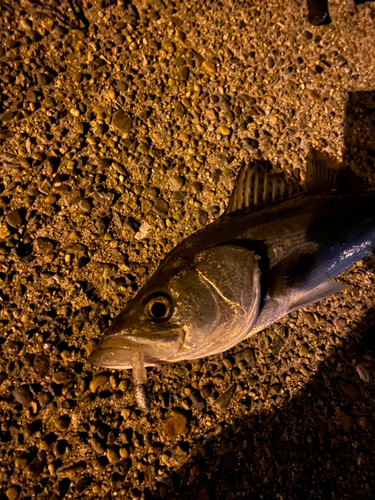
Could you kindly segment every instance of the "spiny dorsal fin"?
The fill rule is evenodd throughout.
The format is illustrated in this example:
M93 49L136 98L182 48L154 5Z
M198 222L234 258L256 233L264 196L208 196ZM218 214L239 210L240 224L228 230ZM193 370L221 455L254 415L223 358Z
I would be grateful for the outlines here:
M241 167L227 208L225 212L226 214L246 209L250 211L255 210L267 203L287 198L301 192L302 188L298 182L290 179L286 179L283 175L273 172L261 167L259 164L246 164Z
M304 188L307 193L327 192L338 188L342 177L342 169L339 163L329 157L323 153L313 149L311 149L307 157L307 167L306 178Z

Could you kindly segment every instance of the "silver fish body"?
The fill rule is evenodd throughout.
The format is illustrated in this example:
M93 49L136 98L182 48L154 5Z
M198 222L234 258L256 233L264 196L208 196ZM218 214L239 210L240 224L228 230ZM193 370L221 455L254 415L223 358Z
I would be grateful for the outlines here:
M275 200L250 210L240 202L240 208L227 213L208 226L187 238L169 253L146 285L115 319L90 359L94 364L108 368L128 369L138 362L140 355L145 366L203 357L222 352L295 310L327 297L341 289L343 285L331 281L347 268L371 253L375 242L375 192L359 194L338 194L330 190L325 193L303 193ZM264 179L265 188L268 181Z

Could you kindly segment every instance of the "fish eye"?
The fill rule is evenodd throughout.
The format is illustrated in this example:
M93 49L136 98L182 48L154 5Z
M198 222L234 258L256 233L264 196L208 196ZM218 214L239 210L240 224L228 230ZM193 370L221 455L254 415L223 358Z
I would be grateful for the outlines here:
M170 297L166 295L158 295L154 296L147 301L144 308L144 312L151 318L155 320L159 320L166 319L170 317L172 312L172 305Z

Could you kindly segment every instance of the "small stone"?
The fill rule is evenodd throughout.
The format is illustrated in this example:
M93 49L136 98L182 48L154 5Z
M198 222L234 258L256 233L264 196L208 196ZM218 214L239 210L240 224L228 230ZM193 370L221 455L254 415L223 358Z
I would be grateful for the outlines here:
M108 460L112 465L116 464L119 460L119 457L115 450L111 448L109 448L106 453Z
M118 90L118 91L122 92L126 92L127 91L129 87L128 87L127 83L120 80L116 80L116 86Z
M129 132L133 125L133 121L128 114L121 110L119 110L112 115L112 124L115 128L121 132L125 132L123 133Z
M129 386L129 384L127 380L121 380L118 386L118 389L123 392L126 392Z
M215 63L209 60L204 60L202 64L202 68L206 71L211 74L215 74L216 70L216 66Z
M91 206L90 202L86 199L82 199L78 204L80 209L84 212L87 213L91 211Z
M176 175L169 178L169 185L171 190L174 191L179 191L183 186L185 181L183 177L178 175Z
M197 410L202 411L204 410L206 406L206 402L205 401L197 391L193 391L190 395L189 397L193 405Z
M71 112L72 116L76 117L80 116L80 110L75 108L71 108L73 109L70 109L70 114Z
M56 429L60 431L64 431L68 429L70 424L70 417L67 415L62 415L55 420L55 425Z
M178 411L174 411L172 416L166 421L163 427L163 432L166 438L170 439L174 439L181 434L186 433L187 420L184 414Z
M308 325L311 328L315 325L316 321L314 315L312 313L308 312L306 313L305 314L305 318Z
M18 498L19 494L18 488L15 486L11 486L13 487L8 488L5 493L8 500L15 500Z
M0 222L0 239L4 239L8 237L11 233L7 225L7 224Z
M306 356L308 353L308 348L304 343L300 348L300 355L302 356Z
M313 36L313 34L307 30L303 32L303 34L304 38L308 41L312 40Z
M163 41L161 45L164 50L169 53L173 53L175 50L175 44L173 42L169 41Z
M108 374L104 373L98 375L92 380L91 381L89 387L91 392L95 394L98 389L98 388L105 384L108 380L109 378Z
M230 358L224 358L223 363L225 367L225 368L229 370L229 369L233 368L234 364L232 359Z
M65 252L68 254L81 255L86 253L87 249L87 248L85 245L77 243L69 245L65 248Z
M189 79L189 68L186 66L184 66L180 68L178 72L181 79L181 80L186 81L190 80Z
M253 353L251 349L247 348L242 351L239 352L234 355L236 365L244 364L244 362L246 362L246 366L253 368L255 368L256 364L256 361Z
M336 58L336 63L338 67L342 67L347 64L347 61L343 56L339 55Z
M305 92L308 98L318 103L322 103L323 101L319 93L311 89L306 89Z
M24 385L16 388L12 391L13 396L17 402L25 406L29 406L32 401L32 396L27 386Z
M26 457L24 456L20 456L15 458L14 463L16 468L21 470L25 469L28 463L28 461Z
M268 68L271 69L275 66L275 61L272 57L268 57L267 62Z
M122 409L120 413L121 415L124 419L125 420L127 420L130 416L132 412L133 411L129 408L125 408L123 409Z
M179 138L183 143L188 143L190 140L190 135L186 134L181 134L180 133Z
M277 125L278 121L279 121L277 116L273 115L271 117L270 115L269 122L273 125Z
M191 190L193 194L197 194L203 191L203 186L201 182L197 181L192 184Z
M221 125L218 129L220 133L221 134L225 136L227 136L231 135L231 131L232 132L230 128L228 127L222 126Z
M101 443L96 439L93 436L90 440L91 445L93 449L98 455L102 455L105 451L105 449Z
M6 215L6 220L8 224L12 227L16 229L21 226L23 222L20 211L16 209L10 212Z
M164 199L160 198L156 200L154 204L155 211L161 215L164 215L168 214L169 206L167 202Z
M356 370L361 380L362 380L367 383L369 382L370 378L368 371L361 365L357 365Z
M216 399L215 403L218 409L223 412L226 411L226 410L229 405L236 390L236 384L234 384Z
M41 238L36 238L33 245L36 252L43 255L47 255L51 253L54 249L55 243L53 240L46 238L39 237Z
M55 383L58 384L63 384L69 382L71 378L71 376L68 372L62 371L61 371L53 374L52 378Z
M79 462L77 463L72 465L66 468L61 471L65 476L71 479L73 479L78 475L84 471L86 467L86 463L84 462Z
M65 453L67 448L67 444L65 440L58 440L53 444L52 449L53 455L57 458L61 458Z
M343 429L345 433L349 431L352 426L354 425L355 421L355 420L352 416L348 415L344 415L343 418Z

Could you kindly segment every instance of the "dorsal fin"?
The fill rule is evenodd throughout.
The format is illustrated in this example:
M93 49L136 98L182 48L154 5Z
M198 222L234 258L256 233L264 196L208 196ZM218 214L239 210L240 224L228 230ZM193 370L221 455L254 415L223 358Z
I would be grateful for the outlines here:
M297 181L290 179L286 179L282 174L278 174L274 172L262 167L258 164L244 164L241 168L236 181L234 189L225 212L226 214L246 209L249 211L255 210L267 203L287 198L296 194L302 192L302 187Z
M307 167L306 178L304 188L306 193L314 193L334 191L341 193L350 194L358 193L363 191L363 179L357 175L349 168L345 168L336 161L325 154L312 148L307 157Z
M342 169L339 163L329 157L323 153L313 149L311 149L307 157L307 167L306 178L304 188L307 193L327 192L338 188L340 181Z

